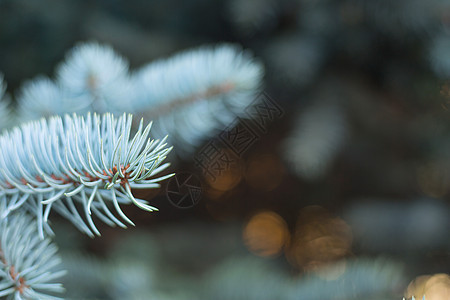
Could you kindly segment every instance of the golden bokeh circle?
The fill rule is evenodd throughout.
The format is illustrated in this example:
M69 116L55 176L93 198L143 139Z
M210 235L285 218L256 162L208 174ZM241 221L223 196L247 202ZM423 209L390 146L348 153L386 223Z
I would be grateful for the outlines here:
M280 254L285 246L288 242L290 236L287 225L283 218L275 212L269 211L263 211L252 216L243 229L243 242L249 251L259 256L268 257L272 257Z

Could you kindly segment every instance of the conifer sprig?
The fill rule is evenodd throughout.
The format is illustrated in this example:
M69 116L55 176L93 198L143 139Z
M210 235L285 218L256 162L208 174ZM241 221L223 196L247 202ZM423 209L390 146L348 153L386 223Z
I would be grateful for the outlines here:
M170 165L162 163L171 149L166 147L165 139L156 141L148 138L151 127L151 123L144 127L142 119L136 132L131 139L132 115L124 115L117 119L112 114L79 116L54 117L27 123L0 136L0 201L6 203L6 210L1 217L5 217L12 211L23 206L37 215L40 237L45 229L51 232L47 222L52 208L71 221L83 232L91 236L100 234L93 221L92 213L111 226L117 225L127 227L110 210L108 202L112 202L115 211L125 223L134 224L121 210L120 205L132 203L144 210L153 211L157 209L143 200L135 198L132 193L131 188L159 188L159 182L171 176L153 177ZM80 212L76 204L82 204Z
M178 146L177 154L183 155L191 154L206 139L216 134L218 130L231 125L235 118L245 116L245 109L253 103L261 87L264 67L251 53L236 45L224 44L213 46L205 46L185 51L168 58L152 62L135 71L130 72L127 60L117 53L109 46L91 42L77 44L67 55L65 60L56 68L56 81L41 76L24 84L17 98L21 120L31 120L56 114L61 115L65 113L84 113L88 111L121 113L126 112L154 120L153 137L163 138L166 134L170 134L170 143Z
M182 52L167 59L162 59L151 63L143 67L132 75L132 81L135 87L132 100L126 110L155 120L155 129L153 134L158 138L170 132L171 142L181 146L176 149L178 154L191 154L201 142L217 133L217 130L231 125L236 118L244 115L245 109L252 104L261 87L264 70L263 66L251 53L231 44L224 44L213 47L206 46Z
M49 294L61 293L64 289L60 283L54 282L66 272L59 269L60 259L57 255L57 249L48 238L41 240L37 234L32 218L22 211L10 214L7 218L0 219L0 297L3 299L13 299L17 300L26 299L63 299Z

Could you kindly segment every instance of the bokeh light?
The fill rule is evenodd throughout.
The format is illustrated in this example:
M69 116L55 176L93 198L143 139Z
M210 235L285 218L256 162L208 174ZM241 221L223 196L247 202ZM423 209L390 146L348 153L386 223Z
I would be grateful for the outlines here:
M406 299L411 299L413 296L417 299L422 299L423 296L425 296L426 300L443 300L450 299L450 277L448 274L440 273L439 274L429 275L425 275L419 276L412 281L408 286L405 292Z
M238 157L229 149L221 149L222 154L221 159L215 160L210 162L204 165L207 171L205 179L210 187L216 190L224 192L232 189L238 185L241 181L243 177L243 161Z
M300 269L307 271L319 271L322 267L326 267L330 263L340 260L350 254L352 241L352 235L350 227L341 219L333 216L326 210L319 206L309 206L302 209L299 215L293 236L291 246L286 250L286 255L291 264ZM342 264L338 273L342 273L345 269Z
M263 211L265 212L260 212L251 217L243 229L243 241L247 248L253 253L259 256L268 257L272 257L281 253L283 249L289 241L290 235L286 223L282 217L276 213L271 211Z

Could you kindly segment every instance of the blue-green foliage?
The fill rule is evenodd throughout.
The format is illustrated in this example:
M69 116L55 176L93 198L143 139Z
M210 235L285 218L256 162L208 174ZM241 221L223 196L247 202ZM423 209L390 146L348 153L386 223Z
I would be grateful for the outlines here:
M116 119L112 114L96 115L89 114L85 117L74 116L54 117L26 123L7 132L0 136L0 201L6 204L6 210L1 217L5 218L10 212L22 207L37 215L40 236L43 237L43 229L50 231L47 221L52 208L71 221L83 232L91 236L100 234L93 222L92 214L96 216L109 225L127 226L112 214L108 207L110 203L124 222L134 225L125 215L119 205L133 203L142 209L149 211L157 210L143 200L137 199L132 195L131 188L159 188L158 182L171 176L153 177L169 165L162 163L171 149L166 147L165 140L157 141L149 139L151 124L144 126L142 119L135 135L131 137L132 116L128 114ZM86 221L80 216L75 203L81 204L81 212Z
M152 135L159 139L169 134L169 142L174 145L178 154L193 152L202 141L233 122L239 116L243 115L245 108L251 105L261 85L263 70L262 64L254 60L251 54L235 45L226 44L213 47L204 47L183 52L172 57L150 63L135 71L130 72L128 62L107 45L91 42L77 45L66 55L66 59L56 68L56 81L41 77L25 83L17 97L20 120L29 120L69 112L84 113L88 111L121 113L130 112L154 121L154 131Z
M64 92L68 98L74 102L80 97L89 101L89 110L99 112L124 112L123 105L129 102L130 96L129 63L109 46L92 42L79 44L69 51L64 62L59 65L56 70L56 82Z
M17 300L26 299L62 299L48 294L58 294L64 290L61 284L56 281L66 272L59 270L60 259L56 253L57 249L48 238L41 239L37 233L35 223L32 218L22 211L10 214L5 218L0 218L0 297L3 299L13 299ZM4 202L2 202L0 212L4 211Z
M135 85L132 101L127 109L138 115L142 114L155 121L155 133L158 138L168 134L178 153L192 153L196 146L206 138L216 134L218 129L223 128L231 124L237 117L244 114L244 109L252 104L260 87L263 74L263 67L259 62L255 61L250 53L235 45L225 44L215 47L203 47L178 54L170 58L152 62L133 73L132 81Z
M59 84L44 76L40 76L32 80L26 81L22 86L17 96L17 107L19 122L29 121L44 117L48 118L54 115L62 115L68 112L85 113L89 107L91 102L84 94L76 97L67 93Z
M94 223L94 216L112 226L135 225L121 210L120 205L132 203L144 210L153 211L158 209L133 196L131 188L157 188L158 182L172 175L154 177L170 164L161 164L171 149L166 147L167 134L172 134L171 142L181 146L184 152L190 152L205 138L214 133L216 129L228 125L250 105L260 86L263 73L262 65L254 61L252 55L233 45L200 48L182 53L174 57L149 64L131 73L128 62L108 46L93 42L76 45L67 55L65 60L56 69L55 80L41 75L24 83L16 95L17 113L15 124L25 123L0 135L0 203L3 209L0 216L2 245L18 244L11 251L17 251L10 266L2 259L5 268L18 268L24 264L32 264L30 274L39 278L19 288L6 270L0 280L0 294L17 298L47 298L36 293L31 283L38 282L36 289L42 288L53 292L62 289L59 285L41 285L61 273L48 273L54 262L42 267L39 258L46 262L53 257L56 250L45 238L46 233L53 233L48 221L52 209L67 218L81 231L91 236L101 235ZM0 81L0 120L7 120L10 115L9 101L5 95L6 87L1 76ZM143 121L133 122L130 114L117 118L107 112L119 113L130 112L154 121L157 140L150 139L151 124L144 126ZM25 213L36 216L37 221L25 228L17 216ZM50 249L44 254L38 246L38 242ZM2 255L11 255L10 248L1 250ZM33 230L38 230L31 239L28 234ZM87 113L92 111L107 114L101 115ZM67 113L78 113L70 117ZM24 215L28 222L32 218ZM4 128L8 123L0 124ZM38 277L39 272L46 272Z

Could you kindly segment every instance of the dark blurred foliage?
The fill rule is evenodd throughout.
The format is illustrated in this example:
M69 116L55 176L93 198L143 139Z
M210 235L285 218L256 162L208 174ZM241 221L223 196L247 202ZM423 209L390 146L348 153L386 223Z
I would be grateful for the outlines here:
M414 1L362 0L308 0L152 1L92 1L46 0L40 1L0 0L0 66L11 93L25 80L40 74L52 75L56 64L62 60L66 51L79 41L94 40L112 45L120 53L129 59L133 68L190 47L223 42L236 42L251 50L266 66L265 91L284 110L284 117L271 123L267 130L233 167L214 180L204 177L202 198L198 205L190 209L177 209L167 201L164 190L147 194L161 211L150 216L131 207L127 212L140 228L156 234L147 241L163 254L158 262L167 264L166 274L183 290L188 282L196 282L188 274L213 274L210 279L198 280L209 287L203 289L205 299L221 292L215 279L226 283L224 289L247 289L240 281L233 281L233 264L255 274L267 273L266 282L272 282L270 272L289 274L294 278L320 273L321 269L349 259L348 271L354 259L385 257L403 265L405 282L386 289L380 282L380 297L368 287L366 297L335 293L337 299L356 297L367 299L401 299L406 284L418 275L448 272L450 266L450 4L448 0ZM90 241L76 236L76 245L61 241L61 249L75 248L95 256L114 257L108 252L134 231L104 228L102 238ZM203 176L191 158L173 167L174 172L188 171ZM264 257L269 266L259 266L259 262L243 261L247 252ZM249 294L231 293L228 299L254 299ZM282 287L297 295L308 295L306 290L294 291L294 283ZM184 299L175 293L161 293L160 299ZM259 289L257 278L246 287ZM146 273L150 282L160 274ZM146 238L134 240L134 244L145 244ZM156 279L154 285L165 285Z

